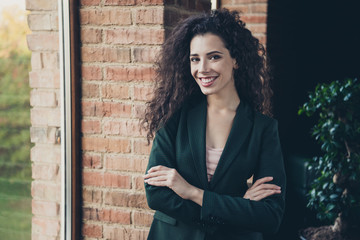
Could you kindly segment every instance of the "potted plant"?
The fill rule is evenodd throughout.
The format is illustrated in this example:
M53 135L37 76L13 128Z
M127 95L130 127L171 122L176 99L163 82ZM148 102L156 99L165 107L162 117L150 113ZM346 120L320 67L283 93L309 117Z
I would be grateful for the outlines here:
M308 197L309 197L308 206L317 212L318 219L332 223L333 225L316 228L309 228L302 231L303 239L311 240L312 239L360 239L360 123L360 81L357 79L347 79L343 81L335 81L328 84L321 84L317 85L314 92L309 93L309 100L299 109L299 114L305 114L310 117L316 113L318 117L318 121L312 130L312 135L321 146L323 155L315 157L309 161L308 166L309 170L314 172L316 177L312 185Z

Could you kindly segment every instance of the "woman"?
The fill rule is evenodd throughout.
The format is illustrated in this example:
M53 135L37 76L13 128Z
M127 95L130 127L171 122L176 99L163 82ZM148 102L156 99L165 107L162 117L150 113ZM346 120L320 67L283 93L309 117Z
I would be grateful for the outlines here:
M154 98L149 104L144 122L147 127L149 140L156 133L151 152L145 180L146 195L149 207L156 210L148 239L227 239L262 239L262 233L275 233L279 227L284 209L285 176L276 120L270 118L270 93L268 72L265 63L264 49L257 39L246 29L237 12L231 12L224 9L214 11L210 14L190 17L176 27L164 44L159 63L157 83ZM249 189L246 180L253 176L254 183Z

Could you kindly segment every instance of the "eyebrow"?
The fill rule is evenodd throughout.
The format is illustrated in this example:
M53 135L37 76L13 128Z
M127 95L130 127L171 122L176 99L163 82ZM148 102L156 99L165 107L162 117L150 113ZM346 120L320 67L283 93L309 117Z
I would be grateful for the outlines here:
M211 55L216 53L219 54L224 54L222 52L218 51L212 51L206 54L207 55ZM198 54L196 53L192 54L189 55L191 56L198 56Z

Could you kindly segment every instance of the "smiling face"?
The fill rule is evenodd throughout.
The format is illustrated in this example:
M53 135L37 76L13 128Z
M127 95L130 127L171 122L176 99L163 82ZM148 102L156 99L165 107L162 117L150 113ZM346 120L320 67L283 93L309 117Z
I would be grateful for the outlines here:
M230 96L227 94L234 94L236 91L233 75L233 71L236 66L236 60L230 56L230 54L223 41L219 36L211 33L207 33L203 35L197 35L191 40L190 47L190 59L191 73L201 90L203 94L209 96L209 95Z

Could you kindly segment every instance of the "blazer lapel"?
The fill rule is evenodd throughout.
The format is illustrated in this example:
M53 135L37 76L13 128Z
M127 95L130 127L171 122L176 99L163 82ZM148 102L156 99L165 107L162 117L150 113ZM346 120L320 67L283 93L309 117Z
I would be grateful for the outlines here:
M197 104L190 109L189 110L187 118L187 124L189 140L190 147L192 154L196 171L198 175L200 182L202 185L203 189L208 189L208 184L206 164L206 155L205 151L206 137L206 125L207 105L206 98L203 98L199 104Z
M226 174L227 169L229 168L231 164L236 158L242 146L247 139L249 134L251 131L253 125L253 121L251 119L251 114L252 112L249 105L241 101L237 109L236 114L234 118L233 125L219 161L218 165L212 178L210 182L210 188L214 188L217 183L221 180L223 175ZM206 168L206 162L205 165Z

